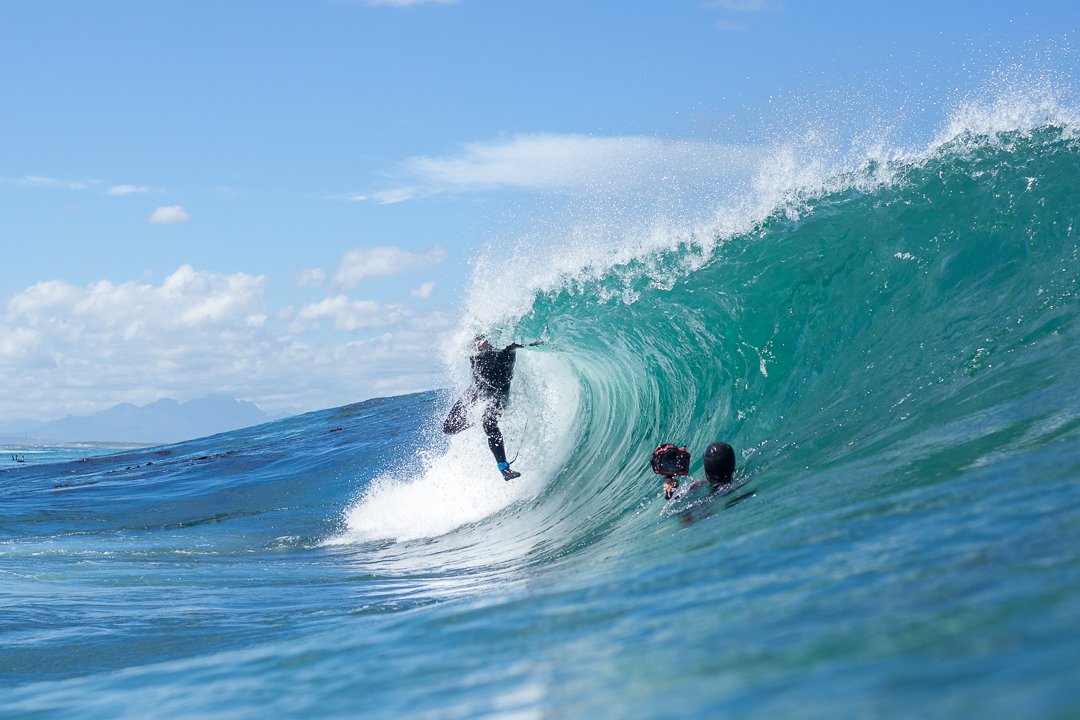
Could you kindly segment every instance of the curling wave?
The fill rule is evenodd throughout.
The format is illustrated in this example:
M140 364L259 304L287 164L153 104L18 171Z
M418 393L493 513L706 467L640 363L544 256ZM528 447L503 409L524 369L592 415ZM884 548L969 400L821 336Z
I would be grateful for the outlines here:
M869 158L848 170L793 183L771 182L756 200L717 214L715 223L633 239L634 252L588 253L588 261L557 260L525 290L475 288L462 337L482 327L506 342L549 335L552 341L536 352L522 352L503 433L520 448L522 479L508 485L499 478L479 432L444 441L432 433L430 452L415 466L386 473L365 490L348 512L339 542L432 537L455 531L471 534L477 523L500 523L507 512L528 518L529 534L517 547L550 558L609 534L633 539L655 515L642 511L658 494L646 461L656 444L672 440L696 452L693 473L700 473L700 452L711 440L726 439L740 452L741 477L770 490L765 521L797 511L792 489L827 484L839 504L939 481L1077 433L1080 391L1067 361L1080 347L1077 294L1076 169L1080 163L1074 119L1050 104L965 108L931 146L921 153ZM449 354L456 366L468 366L463 353Z

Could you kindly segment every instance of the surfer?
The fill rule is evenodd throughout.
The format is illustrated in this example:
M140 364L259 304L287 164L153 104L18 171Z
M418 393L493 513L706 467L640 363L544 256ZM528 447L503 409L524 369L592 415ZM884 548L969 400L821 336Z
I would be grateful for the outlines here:
M443 430L447 434L455 434L470 426L467 414L470 407L481 402L484 406L482 424L489 446L505 481L520 477L520 473L510 469L506 456L503 437L497 422L508 401L517 350L527 346L515 342L500 350L495 350L485 335L477 335L474 341L475 353L470 359L473 379L473 384L463 397L456 402L444 422ZM542 341L528 343L528 347L542 345Z

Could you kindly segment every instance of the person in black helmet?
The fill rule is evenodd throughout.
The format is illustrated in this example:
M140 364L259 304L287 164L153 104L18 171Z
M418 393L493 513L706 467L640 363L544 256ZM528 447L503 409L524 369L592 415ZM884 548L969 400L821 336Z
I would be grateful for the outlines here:
M446 434L456 434L469 426L467 415L469 407L479 402L485 405L482 422L489 446L505 481L520 477L520 473L511 469L506 457L503 437L497 422L508 401L516 358L515 351L527 346L517 343L513 343L500 350L495 350L485 335L479 335L474 339L476 352L470 359L473 379L473 385L463 398L457 401L446 418L443 428ZM544 344L538 341L529 343L529 347Z
M715 492L720 487L731 483L735 469L736 463L734 451L731 446L723 442L714 442L707 447L703 457L705 475L710 484L711 490Z

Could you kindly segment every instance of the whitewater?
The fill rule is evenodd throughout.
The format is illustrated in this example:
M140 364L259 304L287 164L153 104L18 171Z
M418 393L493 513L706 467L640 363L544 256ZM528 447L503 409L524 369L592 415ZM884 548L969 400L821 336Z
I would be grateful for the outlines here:
M596 218L550 247L530 243L479 258L459 329L443 346L453 388L348 405L178 445L0 469L0 713L10 717L787 717L1071 717L1080 713L1080 389L1079 138L1073 106L1035 93L958 106L932 141L914 150L878 146L842 161L805 159L798 142L762 153L735 200L683 217L669 215L615 231ZM521 479L504 483L477 428L446 439L441 420L466 383L468 340L482 330L499 343L545 339L545 345L521 351L503 429ZM660 483L648 465L652 448L672 441L692 451L691 475L701 477L701 451L715 439L735 447L744 501L704 503L676 517L662 517ZM535 267L525 281L499 267Z

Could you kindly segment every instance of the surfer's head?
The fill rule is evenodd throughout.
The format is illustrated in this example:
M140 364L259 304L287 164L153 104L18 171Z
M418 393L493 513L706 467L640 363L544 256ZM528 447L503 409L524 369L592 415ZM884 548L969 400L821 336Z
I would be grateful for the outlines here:
M474 337L474 348L478 351L483 351L491 349L491 345L486 335L479 334Z
M714 442L708 446L704 454L704 470L707 478L713 487L730 483L732 479L736 464L735 455L732 447L724 442Z

